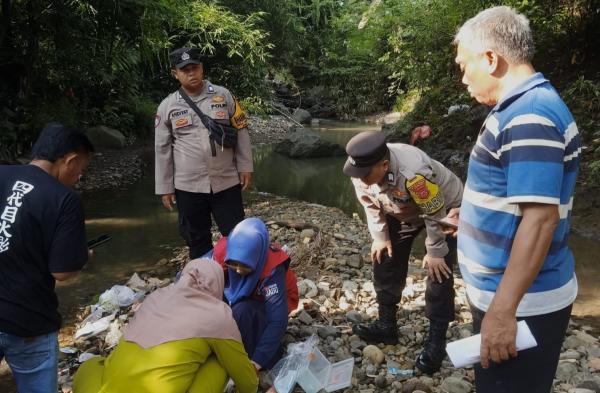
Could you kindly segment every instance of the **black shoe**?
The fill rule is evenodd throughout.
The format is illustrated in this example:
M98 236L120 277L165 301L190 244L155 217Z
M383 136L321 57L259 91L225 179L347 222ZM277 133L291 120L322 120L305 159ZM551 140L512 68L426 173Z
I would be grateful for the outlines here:
M368 342L383 343L387 345L396 345L398 342L398 332L396 319L397 305L379 305L379 319L372 323L355 325L352 328L353 332L364 340Z
M364 340L371 343L383 343L387 345L396 345L398 342L398 332L396 324L391 324L388 322L379 319L374 322L369 324L364 324L354 325L352 329L354 333Z
M422 352L418 356L414 365L422 372L430 375L440 370L443 361L445 357L446 331L448 327L448 323L430 322L429 334Z

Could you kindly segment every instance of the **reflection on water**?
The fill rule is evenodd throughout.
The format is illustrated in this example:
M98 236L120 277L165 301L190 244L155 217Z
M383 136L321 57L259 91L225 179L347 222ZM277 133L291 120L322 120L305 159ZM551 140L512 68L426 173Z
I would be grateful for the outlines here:
M86 304L96 295L116 284L124 282L135 271L155 264L160 258L169 257L171 247L184 245L178 234L177 223L177 214L168 212L154 193L153 176L149 175L127 189L95 192L83 197L86 215L86 229L88 240L106 232L112 236L112 240L98 247L95 256L75 279L66 283L57 284L61 312L65 315L72 308L82 304Z
M292 159L276 153L271 145L256 149L254 154L255 166L255 176L254 183L257 190L324 205L338 207L348 214L357 213L363 216L363 210L356 199L354 190L349 178L342 174L342 168L346 157L334 157L310 159ZM343 146L356 134L363 131L380 129L377 125L326 121L319 127L311 128L317 132L325 139Z

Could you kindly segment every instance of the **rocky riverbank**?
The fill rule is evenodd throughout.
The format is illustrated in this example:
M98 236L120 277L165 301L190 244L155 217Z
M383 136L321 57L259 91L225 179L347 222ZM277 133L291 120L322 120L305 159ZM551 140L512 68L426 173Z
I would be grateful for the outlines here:
M377 346L369 345L351 333L351 324L376 318L377 311L371 278L372 268L368 251L369 235L365 225L356 217L350 217L337 209L255 192L249 197L247 215L259 217L267 222L272 240L288 247L292 255L293 266L298 275L301 298L300 307L292 314L285 340L286 344L302 341L315 333L320 339L319 348L332 362L354 358L352 385L346 392L430 392L465 393L473 391L473 369L454 369L447 360L442 370L431 377L415 374L413 370L414 360L426 336L428 322L424 315L425 272L421 267L421 260L412 256L409 275L399 315L401 339L399 345ZM555 391L562 393L581 393L600 392L600 349L597 330L574 319L570 325L557 374ZM77 348L75 353L64 356L60 363L62 391L69 392L71 376L79 365L77 360L82 353L106 355L122 328L133 314L130 306L120 309L109 329L92 338L73 340L74 327L66 328L61 332L61 346ZM185 250L181 250L169 260L160 260L154 268L140 275L144 283L133 284L149 289L169 283L174 274L186 261ZM472 335L471 319L462 280L457 277L456 318L448 333L449 341ZM79 317L80 321L89 314L91 307L83 307ZM263 392L267 386L267 377L263 374Z

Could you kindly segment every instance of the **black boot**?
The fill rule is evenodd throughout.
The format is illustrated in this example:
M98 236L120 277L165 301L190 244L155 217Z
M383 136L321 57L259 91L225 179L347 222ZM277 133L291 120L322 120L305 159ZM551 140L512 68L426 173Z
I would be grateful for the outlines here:
M396 313L398 308L397 305L379 305L379 319L372 323L368 324L353 325L353 332L366 341L369 342L383 343L387 345L394 345L398 343L398 334Z
M422 372L430 375L436 372L441 368L442 362L445 357L446 334L448 327L448 323L430 321L429 333L422 352L418 355L415 366Z

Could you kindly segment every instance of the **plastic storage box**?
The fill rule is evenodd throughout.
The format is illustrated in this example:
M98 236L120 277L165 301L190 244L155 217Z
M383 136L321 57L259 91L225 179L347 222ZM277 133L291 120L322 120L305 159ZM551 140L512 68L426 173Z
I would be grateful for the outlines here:
M310 360L308 367L303 369L297 378L297 382L306 393L316 393L324 389L328 392L333 392L339 389L345 388L351 385L351 381L354 359L350 358L333 364L323 355L319 349L315 346L313 351L309 354Z

